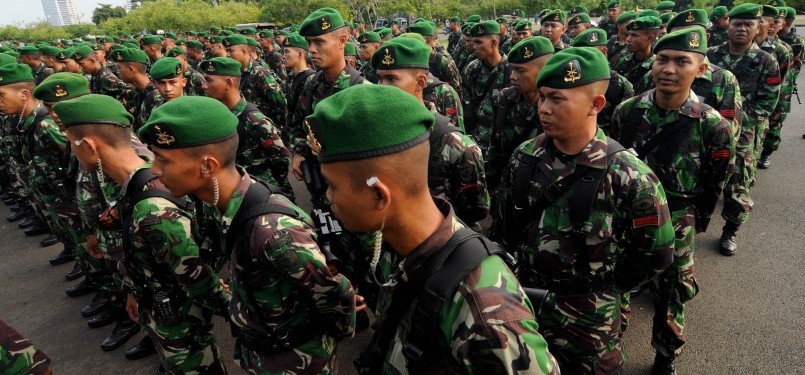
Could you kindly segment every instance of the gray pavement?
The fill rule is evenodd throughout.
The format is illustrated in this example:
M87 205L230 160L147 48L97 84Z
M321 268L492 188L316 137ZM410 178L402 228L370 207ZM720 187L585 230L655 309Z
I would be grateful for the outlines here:
M722 257L716 249L723 221L717 214L707 233L698 236L696 243L696 276L701 292L690 304L687 316L689 342L678 364L679 374L805 374L805 258L802 253L805 242L805 145L802 135L805 130L805 106L794 104L792 113L785 124L781 148L773 157L771 169L759 171L759 181L752 191L756 207L739 235L739 253L733 258ZM71 265L52 267L46 261L61 250L61 244L39 249L40 237L26 238L16 224L0 219L0 315L51 357L55 374L151 374L158 368L158 359L154 357L132 362L123 358L123 349L138 342L139 335L121 349L106 353L98 347L113 326L89 329L78 311L93 297L68 298L63 291L73 283L64 282L63 276ZM633 312L625 342L628 358L625 374L648 374L654 354L649 342L653 307L647 293L633 300ZM354 373L351 363L371 335L368 331L341 343L339 352L341 373ZM215 332L230 373L243 373L231 360L233 342L226 322L218 319ZM308 199L303 186L295 184L300 202ZM0 218L5 218L10 210L0 203ZM798 82L805 88L805 77Z

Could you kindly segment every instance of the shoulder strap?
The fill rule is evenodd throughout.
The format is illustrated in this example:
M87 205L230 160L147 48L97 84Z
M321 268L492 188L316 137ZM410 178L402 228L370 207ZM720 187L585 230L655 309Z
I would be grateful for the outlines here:
M607 99L607 102L612 102L615 107L616 105L615 100L621 96L620 89L622 88L618 84L618 74L614 70L610 70L610 80L608 88L605 94L605 98Z
M434 126L431 132L429 137L429 141L431 145L431 152L434 152L433 148L444 135L454 132L459 132L463 133L460 128L453 126L449 123L449 118L436 112L435 116L436 118Z
M668 126L662 129L659 133L655 134L641 146L634 149L638 157L642 158L659 146L659 149L655 157L658 163L664 164L669 163L671 158L682 141L688 138L692 132L693 124L699 119L681 115L673 126ZM702 108L704 111L706 108Z
M440 60L441 62L443 55L443 54L437 51L435 51L430 55L429 64L429 70L434 76L438 73Z
M321 82L321 77L324 73L324 71L320 71L315 73L315 74L311 79L314 81L312 85L304 87L312 87L308 90L303 90L302 94L301 96L307 99L305 105L305 116L309 115L313 113L313 108L314 94L318 88Z
M516 90L510 87L508 87L501 91L501 95L500 100L496 109L495 123L494 124L495 128L499 130L503 128L506 123L509 108L514 102L514 98L517 94Z
M351 87L355 85L363 83L365 79L364 78L361 72L349 66L347 66L345 70L350 75L349 86Z
M620 130L618 130L618 140L622 145L626 145L626 147L632 147L643 120L643 117L646 111L646 108L637 108L633 106L632 108L625 118Z

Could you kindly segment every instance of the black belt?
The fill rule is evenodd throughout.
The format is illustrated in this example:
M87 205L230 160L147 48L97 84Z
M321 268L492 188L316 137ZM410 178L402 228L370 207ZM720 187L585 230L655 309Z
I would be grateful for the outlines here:
M295 328L291 331L287 331L283 334L276 332L270 335L260 336L256 336L246 332L241 329L230 321L232 333L244 347L252 351L264 353L272 353L288 351L325 334L325 332L316 324L307 323L300 327Z

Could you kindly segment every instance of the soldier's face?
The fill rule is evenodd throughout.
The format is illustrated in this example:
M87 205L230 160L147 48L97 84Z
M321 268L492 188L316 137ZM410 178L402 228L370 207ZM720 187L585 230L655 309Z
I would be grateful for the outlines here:
M69 142L73 155L75 155L81 165L88 170L96 170L98 167L98 162L99 158L97 153L89 145L85 140L77 137L69 127L65 131L67 139Z
M213 75L205 74L204 77L205 83L204 90L207 96L214 99L221 100L226 97L227 94L230 87L229 83L227 81L226 77L222 76Z
M729 23L727 30L727 34L730 42L739 45L747 45L751 43L758 34L758 20L732 19Z
M784 26L785 25L785 21L781 18L775 18L772 26L769 31L769 35L774 36L776 36L779 32Z
M226 57L227 53L227 52L223 44L219 43L215 43L210 45L210 50L215 57Z
M380 45L379 43L364 43L360 44L359 51L359 58L363 61L369 61L374 54L376 52Z
M536 83L537 77L541 69L547 61L553 54L549 54L528 62L519 64L511 63L512 70L510 78L511 84L519 94L537 91L536 90Z
M158 177L160 182L165 186L174 197L179 197L190 194L193 194L203 189L206 183L207 183L201 172L201 166L204 162L200 156L195 158L186 149L162 149L152 146L151 149L154 154L154 160L151 168L151 172Z
M186 85L186 80L183 76L179 76L173 78L156 80L154 81L156 88L161 96L165 97L165 101L169 101L176 98L182 96L184 88Z
M767 36L770 30L774 23L774 19L770 17L762 17L758 25L758 36Z
M321 171L323 176L328 183L327 198L331 203L331 208L334 214L342 223L345 228L352 232L368 232L378 230L381 225L383 212L378 212L378 194L376 190L364 184L357 184L352 175L353 164L349 162L321 163Z
M71 59L65 59L63 62L64 66L66 67L69 72L81 74L82 73L82 69L81 67L75 60Z
M475 37L470 40L473 46L473 52L478 60L484 60L490 57L494 54L498 53L498 49L497 40L495 36L486 36L482 37Z
M19 115L22 110L26 98L30 96L29 90L27 96L22 92L25 90L21 90L7 86L0 86L0 111L6 115L10 116L15 115Z
M665 49L657 53L652 68L652 76L658 92L668 95L681 94L689 92L692 83L694 79L702 74L707 69L707 65L703 63L703 56L699 54L691 52L672 50Z
M603 95L593 95L590 91L590 85L569 89L556 89L544 87L539 88L538 114L546 136L560 140L574 139L590 131L586 127L591 116L595 117L605 102ZM593 103L597 100L597 104Z
M415 96L418 88L418 75L416 71L412 69L395 69L391 70L378 70L377 73L379 79L377 84L394 86Z
M612 22L615 22L617 18L620 14L621 12L621 8L619 7L614 7L616 8L611 8L607 9L607 15L608 19Z
M454 32L459 30L460 28L459 22L450 22L450 30Z
M588 27L587 25L582 23L578 23L570 26L568 31L571 36L574 37L576 36L587 29Z
M517 31L515 34L518 42L522 40L530 37L533 36L533 31L531 30L526 30L524 31Z
M336 31L313 37L306 37L309 45L309 50L313 64L318 68L325 69L340 64L339 60L343 59L344 46L346 42L346 35L339 33L337 29Z
M629 31L629 35L627 39L627 47L628 51L633 53L638 52L644 51L651 46L654 39L651 33L641 30L633 30Z
M554 45L558 43L561 37L565 30L564 23L551 21L547 21L542 23L541 31L541 35L551 40Z
M231 58L239 62L244 66L249 63L250 57L249 53L245 47L241 45L237 45L235 46L231 46L226 48L227 57Z

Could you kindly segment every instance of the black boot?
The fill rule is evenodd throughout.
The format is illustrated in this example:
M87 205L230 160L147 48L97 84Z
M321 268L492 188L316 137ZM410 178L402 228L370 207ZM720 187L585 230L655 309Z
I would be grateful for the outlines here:
M45 223L40 220L37 224L33 226L26 229L25 228L24 234L27 236L35 236L50 233L50 229Z
M156 350L152 341L147 335L142 338L138 344L130 348L125 351L125 357L130 360L138 360L147 357L151 355L156 354Z
M49 259L49 263L54 266L64 264L74 260L75 258L72 251L65 247L60 253Z
M97 290L97 285L86 278L84 278L80 283L74 286L67 289L66 294L71 297L76 297L88 294L93 292Z
M26 218L30 216L31 212L27 210L23 209L18 209L20 210L14 211L7 217L8 222L13 222L21 220Z
M37 224L39 221L37 217L29 212L25 217L20 220L19 219L18 227L21 229L26 229L31 227Z
M757 167L761 169L768 169L770 166L770 160L771 152L766 153L766 149L763 149L765 150L761 153L760 158L758 162Z
M719 244L719 249L722 254L726 256L733 256L737 251L737 241L736 243L737 232L740 226L740 224L730 222L726 222L725 226L723 228L723 232Z
M676 357L667 357L657 352L655 358L652 368L651 373L653 375L676 375L675 365L674 361Z
M97 314L103 310L107 305L109 301L109 297L107 293L103 291L99 291L87 305L82 308L80 312L82 316L88 318L93 316Z
M100 312L96 315L88 320L87 319L87 323L90 328L99 328L112 323L117 320L116 314L112 310L111 308L105 308Z
M74 263L73 269L64 275L64 276L67 281L72 281L76 280L82 276L83 272L78 264L79 263Z
M101 349L105 351L111 351L125 344L128 340L139 332L139 324L131 321L125 316L120 316L114 328L110 334L103 342L101 345ZM124 312L122 315L126 315Z
M58 238L53 234L50 234L50 235L46 237L40 241L40 247L48 247L56 244L60 242Z

